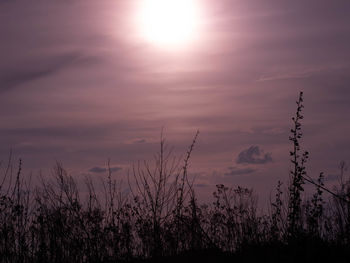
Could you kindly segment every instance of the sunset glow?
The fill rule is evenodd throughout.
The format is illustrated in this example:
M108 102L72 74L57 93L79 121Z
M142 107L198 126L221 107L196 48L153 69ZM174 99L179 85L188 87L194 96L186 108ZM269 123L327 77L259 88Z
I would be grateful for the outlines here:
M155 262L203 263L208 262L226 263L265 262L275 263L350 262L350 48L350 0L296 0L292 1L258 0L42 0L0 1L0 196L0 262L98 262L150 263Z
M198 26L199 19L198 4L193 0L146 0L141 4L139 16L139 21L141 33L145 39L153 44L164 46L171 45L171 46L184 45L193 40Z

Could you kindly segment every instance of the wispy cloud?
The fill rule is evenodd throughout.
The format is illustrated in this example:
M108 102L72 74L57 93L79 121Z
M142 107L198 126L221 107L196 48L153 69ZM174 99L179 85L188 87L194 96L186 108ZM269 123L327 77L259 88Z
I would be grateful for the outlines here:
M285 72L281 71L282 72L274 72L276 73L270 72L272 73L262 75L257 81L272 81L277 80L294 79L298 79L307 78L316 74L320 74L332 70L337 70L345 68L344 66L332 66L330 65L326 67L325 66L319 67L310 67L298 70L289 70Z
M91 57L86 57L82 54L78 52L73 52L69 53L52 55L49 57L33 58L25 61L19 65L13 66L0 72L0 92L10 90L23 84L43 78L47 77L56 73L70 66L75 65L78 63L79 65L84 64L84 65L94 63L98 60Z
M229 167L229 172L228 172L223 175L228 176L243 175L250 174L256 171L256 169L248 168Z

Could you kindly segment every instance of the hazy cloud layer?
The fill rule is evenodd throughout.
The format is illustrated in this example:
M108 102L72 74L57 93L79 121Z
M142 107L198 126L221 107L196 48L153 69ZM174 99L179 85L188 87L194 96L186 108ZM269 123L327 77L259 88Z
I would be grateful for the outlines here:
M23 159L25 170L39 170L59 160L77 172L86 172L86 168L111 158L123 167L139 160L149 160L159 149L160 128L165 127L169 145L175 145L176 157L182 157L190 143L196 130L201 130L189 169L193 172L204 172L211 174L198 183L221 180L234 184L247 182L262 189L273 188L275 176L288 181L289 150L291 146L288 139L292 116L295 111L295 101L299 91L304 90L305 106L303 125L305 147L310 153L309 172L335 174L339 160L349 161L350 151L349 139L350 129L348 118L350 111L350 1L302 0L289 1L199 0L205 10L199 42L187 50L165 50L157 48L137 37L131 19L137 0L104 1L88 0L66 1L20 0L16 1L0 1L0 51L0 159L6 159L10 148ZM238 165L232 168L232 151L239 153L235 160ZM272 165L262 165L254 172L255 165L268 163ZM95 171L105 172L103 166ZM274 154L264 153L262 148ZM233 176L238 174L255 176ZM266 178L272 178L270 184Z

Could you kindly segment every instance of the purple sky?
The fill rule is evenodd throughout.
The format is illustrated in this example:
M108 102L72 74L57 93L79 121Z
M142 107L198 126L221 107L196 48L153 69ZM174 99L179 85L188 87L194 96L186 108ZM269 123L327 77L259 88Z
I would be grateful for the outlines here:
M15 156L22 158L26 172L50 169L58 159L76 176L88 174L103 177L106 160L110 157L116 176L123 178L130 164L138 160L150 159L157 150L162 126L169 144L174 146L176 154L184 154L198 128L200 133L189 170L197 176L197 188L210 193L216 184L251 186L261 193L268 194L275 186L278 179L288 181L290 143L288 140L291 118L295 111L295 101L300 90L305 93L304 148L310 152L309 172L312 177L322 171L331 177L339 172L338 166L341 159L350 163L350 120L350 1L298 0L289 1L199 0L204 14L201 21L200 40L192 48L180 50L162 50L137 37L131 21L139 0L96 0L56 1L33 0L20 1L0 0L0 159L5 161L11 148Z

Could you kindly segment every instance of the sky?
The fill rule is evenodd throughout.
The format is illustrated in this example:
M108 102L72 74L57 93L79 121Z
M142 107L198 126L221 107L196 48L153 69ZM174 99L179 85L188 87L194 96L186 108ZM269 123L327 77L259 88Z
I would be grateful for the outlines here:
M151 162L158 149L162 129L169 147L174 147L174 154L182 159L197 130L200 132L191 159L189 171L196 179L194 187L205 196L209 196L217 184L252 187L261 195L268 196L277 184L277 180L288 181L290 168L289 153L292 147L288 138L299 92L304 91L303 148L311 153L307 168L309 176L316 177L324 171L329 184L336 183L340 161L350 162L350 120L350 0L327 1L323 0L294 1L196 0L200 15L191 43L181 46L162 46L147 40L140 33L141 26L138 11L144 0L51 0L0 0L0 160L6 161L11 150L16 158L22 158L24 174L49 174L56 161L60 161L72 175L78 178L86 176L105 177L106 163L109 158L115 177L124 180L132 164L144 159Z

